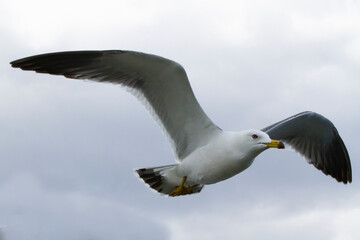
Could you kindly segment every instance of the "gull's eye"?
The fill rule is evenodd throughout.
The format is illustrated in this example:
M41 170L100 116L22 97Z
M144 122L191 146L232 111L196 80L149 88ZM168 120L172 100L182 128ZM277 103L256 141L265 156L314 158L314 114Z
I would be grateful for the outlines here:
M252 136L253 139L257 139L258 137L258 135L254 134Z

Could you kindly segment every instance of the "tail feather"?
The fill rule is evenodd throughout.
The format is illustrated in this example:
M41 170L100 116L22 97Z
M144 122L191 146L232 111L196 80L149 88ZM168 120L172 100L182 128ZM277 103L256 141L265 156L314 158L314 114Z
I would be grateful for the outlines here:
M148 170L150 169L143 169L145 168L137 170L137 172L139 175L139 177L143 179L145 183L155 190L161 192L161 185L163 180L163 176L159 175L158 175L155 173Z
M137 173L142 180L151 188L162 194L166 194L167 195L175 189L181 182L181 178L175 177L169 172L177 166L177 164L176 164L172 165L169 165L151 168L143 168L136 170ZM200 192L202 190L203 186L204 185L196 185L192 190L191 192L182 195L184 195L191 194Z

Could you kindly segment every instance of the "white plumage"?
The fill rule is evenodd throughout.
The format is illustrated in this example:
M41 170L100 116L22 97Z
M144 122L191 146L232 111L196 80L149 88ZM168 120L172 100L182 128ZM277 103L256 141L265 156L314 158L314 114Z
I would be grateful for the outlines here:
M318 114L311 112L304 112L274 124L262 130L249 130L238 132L224 132L212 122L202 109L196 99L190 86L185 70L178 63L158 56L130 51L110 50L112 51L81 51L44 54L13 61L12 66L27 70L58 75L76 79L88 79L101 82L109 82L122 85L132 89L135 96L146 101L150 111L161 125L172 144L178 164L152 168L145 168L136 170L140 177L152 188L159 192L173 196L184 195L199 192L205 184L213 184L231 177L241 172L250 166L256 156L269 147L284 148L284 144L277 140L282 140L308 159L309 162L322 171L345 183L351 182L351 164L346 148L332 123L327 119Z

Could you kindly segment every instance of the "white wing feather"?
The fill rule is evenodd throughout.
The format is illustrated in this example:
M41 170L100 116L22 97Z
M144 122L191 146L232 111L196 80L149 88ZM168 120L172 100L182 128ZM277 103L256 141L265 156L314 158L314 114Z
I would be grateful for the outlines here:
M64 75L65 77L77 79L87 79L102 82L109 82L123 85L136 91L130 91L140 99L146 99L146 105L155 119L157 119L169 137L179 160L183 159L196 149L208 143L214 136L218 135L221 131L207 116L197 101L192 90L185 71L182 66L175 62L158 56L130 51L123 51L114 50L110 51L86 51L64 52L45 54L39 55L17 60L11 63L13 67L18 67L24 70L33 70L37 72L59 75Z

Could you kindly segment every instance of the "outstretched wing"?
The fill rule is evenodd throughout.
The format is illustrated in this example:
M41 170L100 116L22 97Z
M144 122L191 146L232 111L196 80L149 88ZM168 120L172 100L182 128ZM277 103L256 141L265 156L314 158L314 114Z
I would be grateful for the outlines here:
M175 62L158 56L146 54L138 52L128 51L111 50L109 51L82 51L51 53L28 57L11 62L11 66L25 70L31 70L41 73L47 73L57 75L62 75L68 78L79 79L87 79L102 82L109 82L126 86L136 90L134 95L140 98L147 100L150 111L160 122L173 144L174 148L179 160L182 160L197 148L206 144L215 135L222 131L208 118L194 96L185 71L182 66Z
M324 117L316 113L307 111L298 114L281 121L263 129L271 138L280 140L289 145L306 158L308 162L312 164L317 168L327 175L330 175L340 182L346 183L352 181L352 175L350 159L346 148L333 123Z

